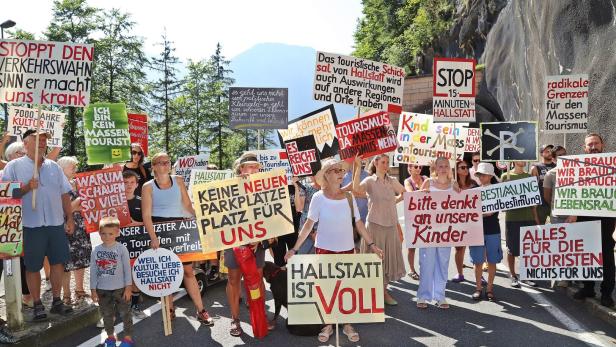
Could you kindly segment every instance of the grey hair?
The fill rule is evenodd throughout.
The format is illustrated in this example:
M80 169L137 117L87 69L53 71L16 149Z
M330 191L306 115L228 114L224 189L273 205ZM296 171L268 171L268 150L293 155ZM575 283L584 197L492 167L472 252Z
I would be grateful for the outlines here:
M8 161L16 159L12 157L19 151L25 151L24 143L22 142L13 142L6 148L5 152L5 156Z
M62 157L57 160L57 164L63 169L69 166L69 165L73 165L77 166L79 162L75 156L65 156L63 157Z

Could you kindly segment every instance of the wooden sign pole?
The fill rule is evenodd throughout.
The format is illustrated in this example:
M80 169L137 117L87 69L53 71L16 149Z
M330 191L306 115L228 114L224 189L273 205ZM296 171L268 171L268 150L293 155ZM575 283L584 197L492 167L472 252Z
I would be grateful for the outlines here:
M37 108L37 118L36 127L35 144L34 165L33 178L38 180L39 176L38 164L39 160L39 134L41 118L41 105L39 104ZM36 208L36 197L37 189L33 189L32 194L32 209L35 210Z
M172 334L172 330L171 319L169 309L170 311L170 300L173 297L170 295L168 296L161 297L161 306L163 322L164 335L167 336Z

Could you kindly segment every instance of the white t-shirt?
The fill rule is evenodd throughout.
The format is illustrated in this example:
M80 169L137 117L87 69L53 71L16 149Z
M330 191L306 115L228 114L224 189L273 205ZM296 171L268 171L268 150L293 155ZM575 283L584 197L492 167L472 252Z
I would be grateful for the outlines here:
M346 198L339 200L333 200L325 197L322 190L313 195L309 208L308 215L308 219L318 223L315 247L331 251L347 251L353 249L354 245L351 212ZM354 214L356 222L361 220L357 205L353 197Z

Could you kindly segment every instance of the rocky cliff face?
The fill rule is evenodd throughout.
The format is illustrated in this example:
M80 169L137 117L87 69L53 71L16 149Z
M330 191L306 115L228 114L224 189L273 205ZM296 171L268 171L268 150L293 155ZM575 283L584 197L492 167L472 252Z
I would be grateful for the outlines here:
M485 64L484 78L487 90L497 101L505 120L538 120L541 130L543 126L544 79L548 75L587 73L590 79L589 98L589 132L597 132L603 135L608 145L607 151L616 151L616 100L616 0L510 0L500 13L496 22L490 30L480 62ZM584 135L567 135L567 147L570 153L580 153ZM540 135L540 142L564 144L563 135L547 135Z

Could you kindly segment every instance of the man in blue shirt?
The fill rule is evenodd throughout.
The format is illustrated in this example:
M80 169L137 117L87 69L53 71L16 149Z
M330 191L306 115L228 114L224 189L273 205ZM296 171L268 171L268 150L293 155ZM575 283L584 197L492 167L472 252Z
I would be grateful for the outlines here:
M64 304L60 298L60 294L64 270L63 265L69 258L69 246L66 234L72 234L75 226L71 210L71 203L69 194L71 187L61 168L54 161L45 159L48 134L40 130L37 143L37 130L29 129L23 135L23 140L27 155L9 162L3 172L2 181L17 181L22 183L21 187L13 192L14 197L22 197L22 215L25 273L27 284L34 302L34 320L44 320L47 316L40 298L41 270L44 258L48 257L51 268L50 276L53 298L51 313L66 314L71 312L72 308ZM38 145L38 152L37 169L39 173L38 179L34 178L35 154ZM32 204L33 192L36 188L36 205L34 210Z

